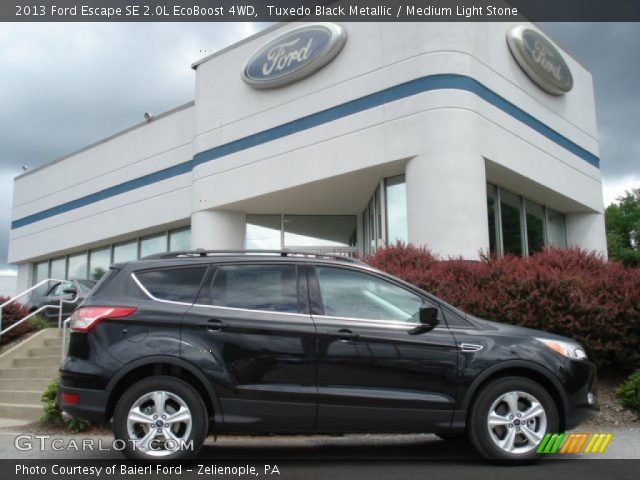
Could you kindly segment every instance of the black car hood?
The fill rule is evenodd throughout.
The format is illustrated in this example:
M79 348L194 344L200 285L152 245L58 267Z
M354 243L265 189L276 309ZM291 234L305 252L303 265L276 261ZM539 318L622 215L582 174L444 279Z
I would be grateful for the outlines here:
M575 340L570 338L540 330L514 325L507 324L483 319L467 314L465 319L481 330L486 330L495 332L495 334L500 335L510 336L548 338L548 339L580 344Z

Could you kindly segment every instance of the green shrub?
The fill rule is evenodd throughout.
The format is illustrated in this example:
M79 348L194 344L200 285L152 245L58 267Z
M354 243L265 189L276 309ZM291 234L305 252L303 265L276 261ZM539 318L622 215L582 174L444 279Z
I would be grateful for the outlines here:
M36 330L41 330L50 326L49 322L42 316L41 315L37 315L26 321Z
M58 378L56 378L50 382L41 396L41 400L43 403L43 417L40 419L45 423L58 425L63 423L62 412L56 401L56 395L58 384Z
M616 389L616 396L622 405L633 410L640 415L640 369L639 369L629 376L625 382Z
M56 397L58 385L58 378L55 378L47 387L41 396L41 400L43 403L43 415L41 419L42 422L50 425L63 426L75 433L81 433L85 431L90 427L90 423L84 420L73 418L65 420L62 414L62 412L56 401Z

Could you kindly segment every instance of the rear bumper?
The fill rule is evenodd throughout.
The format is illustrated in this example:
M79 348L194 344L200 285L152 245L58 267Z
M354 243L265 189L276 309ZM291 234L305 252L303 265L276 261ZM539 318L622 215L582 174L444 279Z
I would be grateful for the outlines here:
M105 390L100 390L77 388L60 385L57 392L56 400L61 409L66 413L72 417L88 421L95 424L103 424L110 420L106 418L107 404L109 396L109 392ZM66 403L61 400L61 393L77 395L77 400L73 403Z

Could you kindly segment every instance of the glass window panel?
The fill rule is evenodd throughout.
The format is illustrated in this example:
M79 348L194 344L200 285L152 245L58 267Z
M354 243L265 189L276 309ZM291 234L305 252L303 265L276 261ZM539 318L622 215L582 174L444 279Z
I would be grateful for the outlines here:
M286 247L352 247L356 246L357 234L357 217L353 215L332 216L324 215L284 215L284 243Z
M503 252L506 254L510 253L520 255L524 254L523 236L522 205L520 197L510 192L500 189L501 209L502 240L503 248Z
M206 267L190 267L188 268L176 268L142 272L136 275L145 288L155 297L159 299L181 302L193 303L199 291L201 281L206 271Z
M50 277L56 279L66 279L66 257L63 257L52 260L51 263Z
M33 285L34 285L48 278L49 278L49 261L46 261L37 263L34 267L34 274ZM50 286L50 285L45 284L32 292L31 294L31 298L43 295Z
M48 278L49 278L49 261L45 261L36 264L34 270L34 284L36 284Z
M542 206L528 200L525 200L526 218L527 232L528 252L529 254L541 251L545 245L546 231L544 209Z
M221 267L216 274L212 287L211 297L213 305L245 309L295 313L299 312L297 288L297 268L293 265L241 265Z
M498 214L496 192L496 187L491 184L487 184L487 200L488 216L490 254L498 254L498 248L497 239L499 238L498 225Z
M95 250L90 253L89 272L89 278L95 281L99 281L108 270L111 263L111 248L108 247L103 249Z
M547 209L547 221L548 243L553 246L560 248L566 248L567 246L565 217L564 215L550 209Z
M185 251L191 249L191 234L190 229L183 229L170 232L169 237L169 251Z
M407 214L405 175L401 175L386 179L386 213L387 235L387 243L394 244L399 241L405 244L408 243Z
M68 265L68 278L70 279L87 278L88 272L88 255L86 251L82 253L69 256Z
M247 249L270 250L277 250L281 249L281 215L247 215L246 236L245 244Z
M325 315L330 316L367 319L404 321L414 323L419 323L419 311L423 301L420 297L405 289L372 275L342 268L315 266L321 293Z
M128 262L129 261L136 260L138 255L137 248L137 241L133 241L114 246L114 257L113 259L114 263Z
M362 244L364 249L364 253L370 253L370 245L369 240L370 236L369 229L369 210L367 206L364 211L362 216L363 220L363 236L364 236Z
M166 252L167 250L167 238L166 234L160 234L140 239L140 257L142 258L149 255Z

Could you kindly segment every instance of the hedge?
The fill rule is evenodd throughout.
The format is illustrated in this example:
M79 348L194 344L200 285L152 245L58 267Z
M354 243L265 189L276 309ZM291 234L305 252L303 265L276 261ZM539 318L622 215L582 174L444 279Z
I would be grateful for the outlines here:
M18 303L14 302L5 307L2 312L2 322L0 331L7 328L23 318L29 313L27 311L23 306ZM35 329L27 320L25 322L6 333L1 336L0 345L5 344ZM6 297L0 297L0 304L5 302L10 298Z
M626 268L617 262L607 261L597 254L577 249L547 249L528 258L509 255L502 257L482 257L480 261L468 261L460 259L440 259L425 248L397 244L379 250L364 259L369 264L409 282L439 297L466 312L481 318L543 330L573 338L585 345L590 358L599 366L611 366L629 371L640 365L640 268Z

